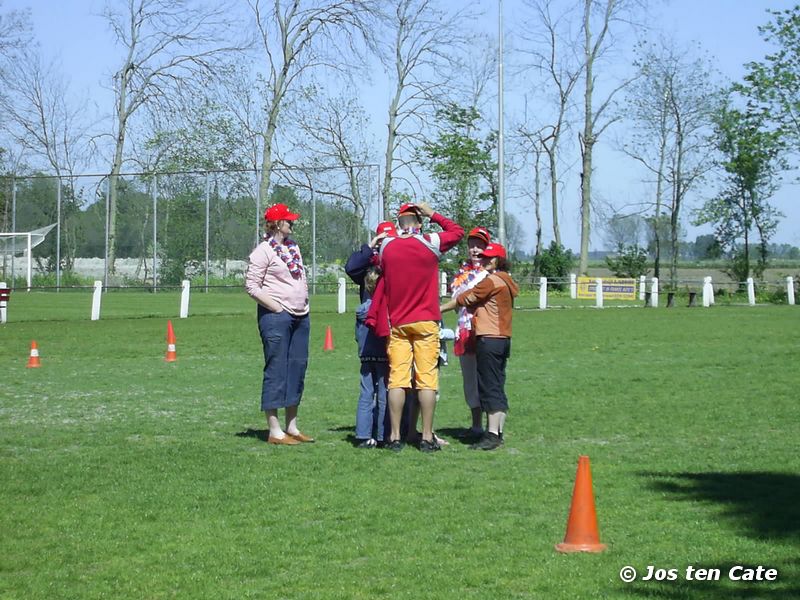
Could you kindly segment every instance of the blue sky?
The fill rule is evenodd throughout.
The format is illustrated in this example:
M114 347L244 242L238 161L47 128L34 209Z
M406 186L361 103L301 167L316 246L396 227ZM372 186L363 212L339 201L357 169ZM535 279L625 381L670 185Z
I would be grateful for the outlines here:
M110 106L110 93L103 88L121 52L113 46L113 39L104 20L99 15L106 0L1 0L0 10L30 7L36 36L46 59L57 57L75 91L104 106ZM664 2L652 1L649 20L653 28L671 33L681 42L698 41L714 60L723 76L732 80L742 77L744 63L762 58L768 49L757 32L757 26L767 21L766 8L783 9L794 5L792 1L734 0L673 0ZM610 135L597 155L594 187L605 199L617 199L623 204L641 193L640 174L629 160L609 149ZM787 181L772 202L786 215L773 241L800 245L798 186ZM563 238L567 246L577 249L579 237L577 184L574 173L565 183L565 200L561 217ZM377 136L385 130L385 103L381 98L369 106L370 90L363 95ZM519 84L506 72L506 124L512 117L519 98ZM496 2L482 0L479 4L486 12L482 28L493 31L497 22ZM510 29L522 6L522 0L504 0L506 27ZM520 199L508 198L508 209L523 218L528 210ZM704 195L710 195L714 190L703 189L689 199L689 207L698 205ZM692 241L698 233L710 233L709 229L697 229L687 225L688 239ZM602 235L595 234L591 246L597 248L603 245Z

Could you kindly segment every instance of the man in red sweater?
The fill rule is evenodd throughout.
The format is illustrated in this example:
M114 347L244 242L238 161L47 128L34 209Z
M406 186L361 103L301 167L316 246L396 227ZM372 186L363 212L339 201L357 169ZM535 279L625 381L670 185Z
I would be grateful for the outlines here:
M439 291L439 260L441 255L458 244L464 234L463 227L433 211L427 203L402 205L398 213L398 236L385 241L380 252L380 262L383 273L376 296L382 293L383 297L374 300L373 308L388 313L388 321L391 328L387 350L389 365L388 399L391 423L391 433L387 448L396 451L401 451L400 424L407 390L411 388L413 376L421 411L423 429L420 450L430 452L441 449L433 436L433 420L438 386L439 324L441 317ZM421 234L424 216L444 230L438 233ZM385 317L379 314L374 314L378 322Z

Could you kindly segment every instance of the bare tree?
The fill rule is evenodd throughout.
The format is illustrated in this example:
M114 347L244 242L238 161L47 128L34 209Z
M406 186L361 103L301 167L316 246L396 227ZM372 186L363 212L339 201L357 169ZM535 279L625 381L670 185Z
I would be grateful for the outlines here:
M652 204L653 216L650 220L655 248L655 276L659 277L662 247L659 223L665 210L670 222L670 280L674 286L677 279L677 261L679 252L680 217L685 198L713 165L713 155L710 134L713 115L721 100L720 86L714 83L714 72L707 59L692 58L690 51L677 49L673 42L663 39L656 44L640 44L638 51L639 77L628 93L629 114L636 124L636 133L623 148L624 152L638 161L655 177L656 189Z
M543 139L543 130L530 132L523 125L517 128L518 142L525 157L523 160L526 165L532 159L530 163L532 168L533 186L525 186L525 194L532 199L534 208L535 228L535 245L534 252L535 262L541 254L542 248L542 235L541 198L541 188L542 156L548 152Z
M122 8L107 6L104 15L124 53L121 65L114 75L115 107L114 146L109 185L108 250L109 272L114 272L114 261L116 254L116 225L118 178L123 163L126 139L131 119L142 107L170 103L176 95L188 93L192 87L207 84L222 57L230 52L240 49L240 45L231 42L234 38L229 7L222 2L207 7L188 0L128 0Z
M0 105L7 121L7 129L18 146L27 150L29 154L39 158L58 176L75 174L77 162L88 162L88 126L82 119L83 110L68 103L69 94L68 87L54 64L44 65L35 49L28 48L19 52L15 61L6 68L5 93L0 99Z
M31 41L30 10L13 10L4 14L0 14L0 59L7 59L13 56L16 51L29 45ZM2 7L2 1L0 1L0 7Z
M318 68L347 69L346 55L357 51L358 41L367 39L374 8L371 1L359 0L275 0L269 3L258 0L248 0L258 33L258 40L266 62L266 85L264 103L265 120L262 135L261 168L259 191L259 203L265 205L269 196L274 157L274 142L282 108L289 94L301 80L303 75Z
M371 185L372 172L370 163L373 155L372 149L364 135L369 126L369 119L356 97L344 95L328 96L318 88L308 90L307 100L295 111L294 119L297 124L298 139L294 141L294 149L304 162L295 169L302 171L315 171L314 190L317 194L342 202L352 208L357 224L363 223L369 209L369 198L365 198L364 188ZM303 187L311 178L297 178L293 183ZM351 233L356 240L360 242L361 226Z
M6 93L6 88L10 80L8 72L9 67L13 67L19 51L31 45L31 31L29 10L23 11L13 10L4 14L0 13L0 100ZM4 115L0 112L0 127L3 123ZM0 0L0 9L2 6L2 0Z
M393 181L400 171L407 168L413 160L415 146L423 141L420 134L426 119L432 115L437 99L447 95L446 91L455 72L455 56L465 42L463 25L467 13L462 9L448 15L432 0L391 0L391 8L384 17L387 43L381 45L381 59L392 81L393 89L388 108L387 134L382 194L384 217L389 218Z
M75 230L66 227L67 252L65 256L61 250L63 214L62 208L66 205L69 214L74 214L80 204L73 175L87 165L91 156L88 128L83 109L78 107L78 103L71 103L68 87L55 64L44 65L34 46L17 51L15 60L9 63L5 70L4 93L0 98L0 109L5 115L4 127L10 138L35 166L44 168L57 176L58 191L55 218L58 225L56 241L56 264L60 265L64 257L67 270L71 267L77 242ZM59 267L56 271L59 285L61 271Z
M530 0L527 5L533 10L534 18L524 23L525 31L533 32L522 36L530 45L521 51L531 56L531 66L526 65L524 69L534 68L546 79L548 87L555 93L555 112L549 122L539 130L538 135L540 147L547 155L550 179L550 200L552 212L554 240L561 246L561 236L558 218L559 212L558 190L560 183L558 168L562 136L568 126L567 113L571 106L571 97L583 71L584 65L580 57L575 54L574 49L579 47L579 38L572 28L574 7L568 7L554 15L557 4L554 0ZM540 114L540 123L545 121Z
M582 169L580 181L581 191L581 234L579 270L583 274L587 274L591 221L593 150L600 136L619 116L612 116L602 121L616 94L631 82L625 80L612 87L596 108L594 102L594 94L597 81L594 69L599 59L613 47L614 39L611 32L612 25L627 25L629 16L635 7L641 4L641 0L583 0L583 19L582 23L583 41L584 101L583 130L579 137L581 148ZM599 25L597 33L593 33L595 24Z

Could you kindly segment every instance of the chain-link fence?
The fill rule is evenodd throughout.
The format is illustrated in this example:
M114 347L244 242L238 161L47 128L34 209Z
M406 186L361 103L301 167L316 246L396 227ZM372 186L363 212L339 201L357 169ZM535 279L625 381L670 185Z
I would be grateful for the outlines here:
M52 176L20 176L0 178L0 234L26 232L55 223L53 230L31 251L33 288L54 288L86 286L99 279L105 286L156 289L179 285L184 278L201 287L241 286L248 255L263 234L263 207L258 199L260 172L246 171L159 173L129 173L118 176L116 203L112 206L108 175ZM314 292L317 286L334 285L344 260L358 243L365 241L382 214L378 193L378 165L362 165L354 178L342 169L274 170L269 203L283 202L302 215L294 236L301 248ZM11 251L7 236L5 245L0 245L0 280L11 281L14 288L26 285L27 251Z

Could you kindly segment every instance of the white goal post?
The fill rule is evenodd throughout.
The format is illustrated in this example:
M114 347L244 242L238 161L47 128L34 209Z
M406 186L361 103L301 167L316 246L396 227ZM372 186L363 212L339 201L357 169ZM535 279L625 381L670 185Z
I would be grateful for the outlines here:
M43 242L50 231L57 226L53 224L28 232L19 232L15 233L5 232L0 232L0 255L4 267L10 255L12 266L14 263L14 257L18 255L23 255L26 261L26 279L28 292L32 284L32 249ZM13 281L15 274L12 267L11 279Z

